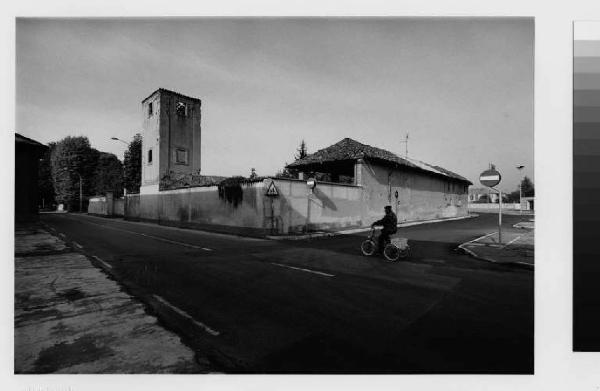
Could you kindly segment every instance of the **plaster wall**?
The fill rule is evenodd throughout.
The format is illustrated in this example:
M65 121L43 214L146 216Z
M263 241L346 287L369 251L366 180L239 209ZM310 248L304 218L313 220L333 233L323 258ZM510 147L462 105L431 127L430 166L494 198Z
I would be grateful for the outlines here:
M453 180L426 174L407 169L394 169L367 162L360 165L362 171L361 177L364 194L365 222L369 224L382 217L384 206L391 205L398 218L398 222L426 220L466 216L468 212L468 196L466 187L463 183ZM394 197L397 190L398 198Z

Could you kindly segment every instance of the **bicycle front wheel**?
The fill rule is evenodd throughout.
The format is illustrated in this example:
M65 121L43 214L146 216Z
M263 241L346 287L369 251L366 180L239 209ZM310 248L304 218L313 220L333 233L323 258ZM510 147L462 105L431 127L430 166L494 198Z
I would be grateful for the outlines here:
M374 254L376 247L375 243L371 240L365 240L361 245L361 250L362 254L366 256L370 256Z

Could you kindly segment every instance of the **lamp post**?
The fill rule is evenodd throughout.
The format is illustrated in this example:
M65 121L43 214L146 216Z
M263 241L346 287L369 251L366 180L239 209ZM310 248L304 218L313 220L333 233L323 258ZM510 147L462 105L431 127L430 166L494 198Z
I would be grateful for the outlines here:
M522 165L520 165L516 167L518 169L519 173L519 205L520 215L522 215L522 181L520 178L521 174L520 176L521 170L526 166Z
M125 141L116 137L111 137L112 140L119 141L127 145L128 145L130 144Z

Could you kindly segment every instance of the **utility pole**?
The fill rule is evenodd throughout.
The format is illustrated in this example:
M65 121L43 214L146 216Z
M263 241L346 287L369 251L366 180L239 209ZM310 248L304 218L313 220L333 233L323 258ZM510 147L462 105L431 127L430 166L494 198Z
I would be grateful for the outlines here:
M78 173L77 173L79 177L79 188L80 192L79 201L79 211L81 214L82 210L82 178L80 174Z
M520 165L516 167L518 169L519 173L519 205L520 215L522 215L522 188L521 171L525 166L524 165Z

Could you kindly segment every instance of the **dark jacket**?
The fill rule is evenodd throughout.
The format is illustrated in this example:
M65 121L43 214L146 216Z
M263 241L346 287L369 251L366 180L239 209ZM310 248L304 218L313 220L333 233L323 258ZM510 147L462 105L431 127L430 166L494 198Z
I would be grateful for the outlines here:
M382 232L383 230L383 232L392 234L397 232L397 219L396 215L392 212L389 212L391 213L385 215L382 219L377 221L372 224L372 226L383 226Z

